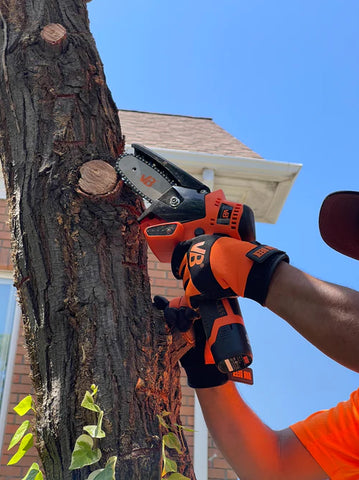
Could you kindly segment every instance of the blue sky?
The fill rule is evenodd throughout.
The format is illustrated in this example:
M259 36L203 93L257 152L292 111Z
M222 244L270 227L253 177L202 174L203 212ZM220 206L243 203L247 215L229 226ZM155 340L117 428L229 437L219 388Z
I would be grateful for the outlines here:
M94 0L88 4L92 31L104 66L108 84L118 108L125 109L208 117L267 159L304 164L276 225L257 224L258 241L282 248L288 252L292 264L319 278L359 289L359 263L331 250L321 239L318 229L318 214L322 200L331 191L358 189L359 73L359 35L358 30L359 4L358 0L275 0L205 0L170 2L163 0ZM358 387L358 375L338 365L323 355L274 314L250 301L242 300L241 305L254 353L255 386L240 386L241 393L262 419L273 428L283 428L319 409L330 407L349 396L350 392Z

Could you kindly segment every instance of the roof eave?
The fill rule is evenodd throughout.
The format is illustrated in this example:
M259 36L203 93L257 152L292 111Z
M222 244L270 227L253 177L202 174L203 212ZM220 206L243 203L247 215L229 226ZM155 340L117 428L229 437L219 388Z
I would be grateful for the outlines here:
M206 173L208 179L208 168L213 172L210 188L215 190L222 189L228 200L249 205L255 213L256 221L267 223L276 223L288 195L298 175L302 165L298 164L254 158L227 156L198 152L152 147L153 150L185 170L192 175L206 183Z

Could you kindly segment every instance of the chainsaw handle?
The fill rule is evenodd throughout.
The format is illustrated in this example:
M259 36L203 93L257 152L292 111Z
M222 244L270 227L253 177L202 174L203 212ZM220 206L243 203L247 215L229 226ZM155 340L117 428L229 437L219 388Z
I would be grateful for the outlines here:
M198 302L198 306L203 326L210 349L218 369L224 373L232 373L243 369L249 366L252 362L252 352L238 302L237 298L222 298L224 299L202 301Z

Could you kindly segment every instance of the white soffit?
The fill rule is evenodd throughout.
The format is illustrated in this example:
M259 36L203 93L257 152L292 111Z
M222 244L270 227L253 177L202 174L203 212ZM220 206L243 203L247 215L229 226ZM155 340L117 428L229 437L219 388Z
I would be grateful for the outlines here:
M245 203L253 209L257 222L272 223L276 222L292 186L301 168L302 164L287 163L254 158L235 157L195 152L149 147L164 157L203 182L203 172L207 169L213 170L214 174L212 190L222 189L228 200L239 203Z

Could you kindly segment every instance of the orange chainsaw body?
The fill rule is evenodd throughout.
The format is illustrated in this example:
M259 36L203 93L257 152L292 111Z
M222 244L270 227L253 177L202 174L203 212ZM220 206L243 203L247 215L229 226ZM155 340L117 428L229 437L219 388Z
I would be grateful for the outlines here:
M192 239L198 235L207 234L217 234L226 235L240 240L251 241L255 241L255 227L253 214L251 209L245 205L227 201L222 190L218 190L204 195L205 213L205 217L186 221L178 222L180 221L167 222L159 218L144 218L140 223L140 227L144 234L149 246L156 257L162 262L170 263L174 249L178 243ZM176 217L175 211L173 216Z

